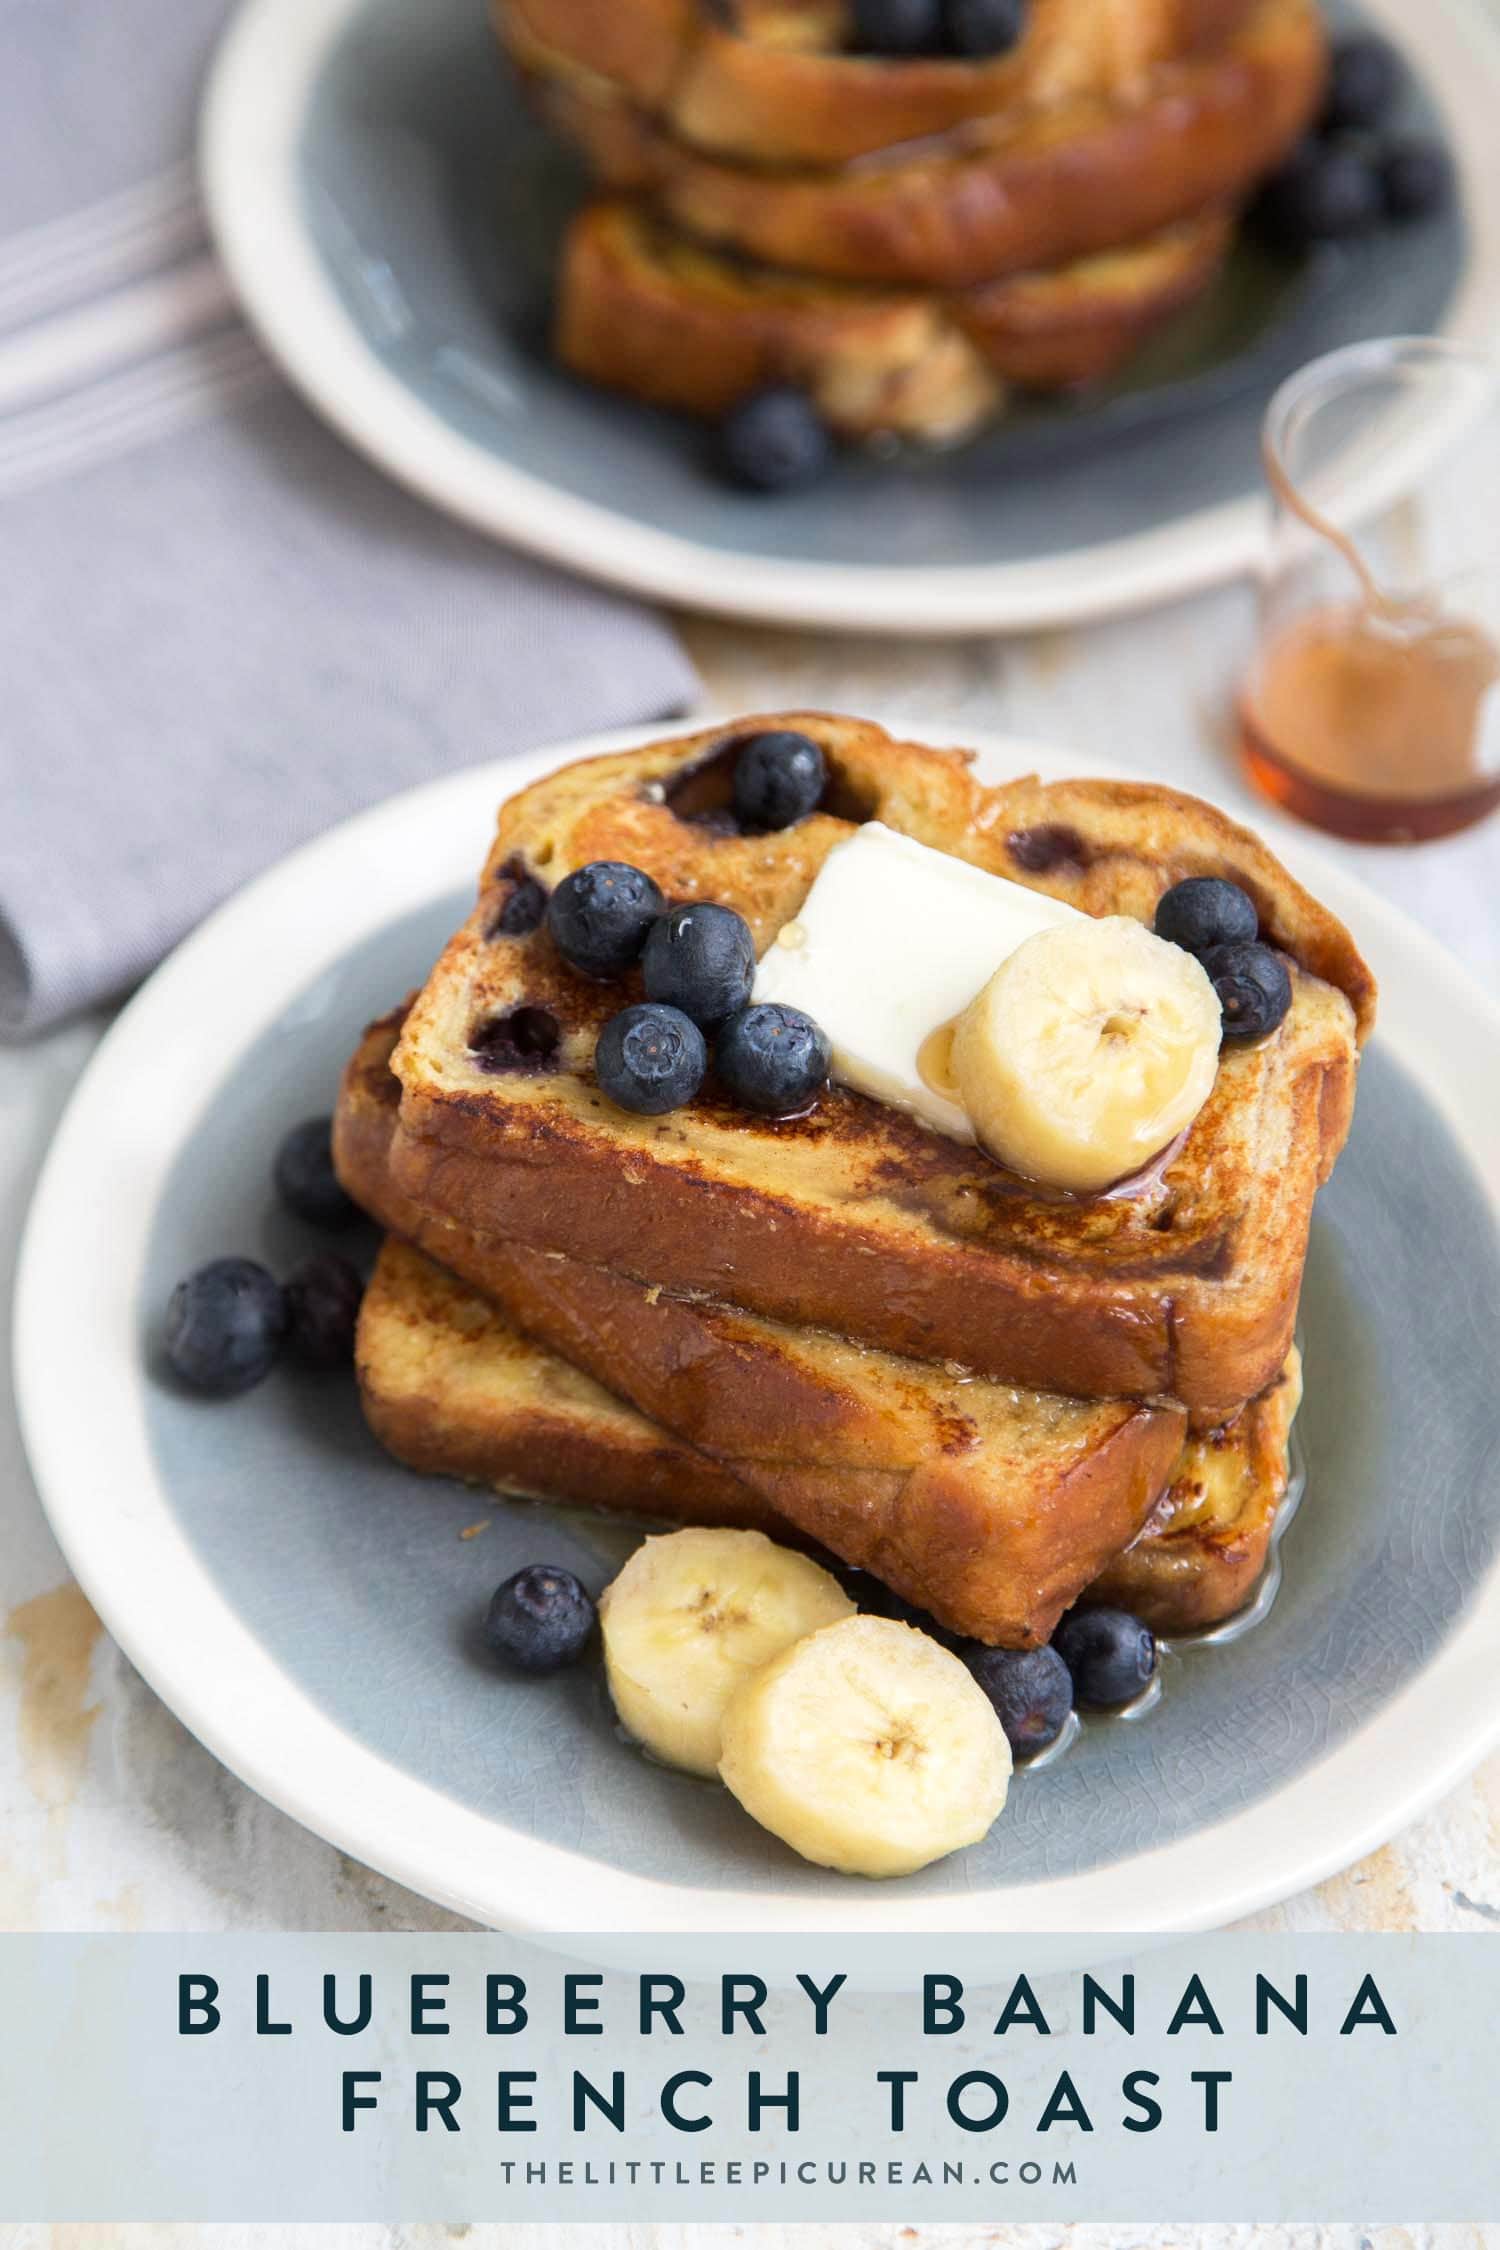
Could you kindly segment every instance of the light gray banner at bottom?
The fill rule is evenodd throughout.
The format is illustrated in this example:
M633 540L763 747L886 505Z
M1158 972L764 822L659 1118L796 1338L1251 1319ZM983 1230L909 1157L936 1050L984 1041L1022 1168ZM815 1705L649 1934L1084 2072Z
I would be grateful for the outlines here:
M720 2221L1480 2222L1500 2216L1500 2138L1495 2125L1494 2031L1500 2020L1500 1941L1492 1937L1212 1936L1119 1953L1119 1940L607 1940L548 1950L501 1936L0 1937L0 2217L7 2221Z

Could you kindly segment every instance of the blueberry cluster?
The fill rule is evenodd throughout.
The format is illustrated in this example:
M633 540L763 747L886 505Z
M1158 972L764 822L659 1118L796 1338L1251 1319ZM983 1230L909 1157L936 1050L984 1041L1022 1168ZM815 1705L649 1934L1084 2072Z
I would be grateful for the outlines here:
M244 1256L221 1256L179 1281L167 1305L163 1342L167 1362L179 1382L203 1396L225 1398L242 1394L262 1382L282 1356L307 1370L322 1372L351 1366L364 1281L349 1260L328 1250L307 1256L280 1284L263 1264ZM339 1232L357 1223L361 1213L337 1181L332 1154L330 1117L305 1120L286 1135L274 1159L273 1178L279 1200L291 1214L319 1228Z
M1007 53L1019 43L1026 27L1028 0L853 0L852 43L855 52L877 56L902 57L941 55L962 59L981 59Z
M1392 133L1389 125L1403 89L1404 66L1395 48L1374 34L1347 37L1334 48L1325 104L1316 129L1264 187L1255 212L1262 231L1279 245L1294 249L1366 235L1385 223L1405 224L1432 216L1449 206L1454 192L1453 166L1443 143L1430 137Z
M1078 1607L1063 1617L1049 1645L1030 1650L994 1648L950 1633L922 1610L862 1571L845 1568L839 1576L863 1613L890 1617L928 1634L961 1658L991 1702L1017 1760L1033 1758L1056 1743L1075 1708L1116 1711L1135 1700L1153 1680L1158 1662L1157 1644L1149 1628L1128 1612L1105 1606Z
M1076 1608L1062 1619L1050 1645L1027 1651L994 1648L958 1637L861 1570L845 1567L839 1574L863 1613L892 1617L928 1634L961 1658L991 1702L1017 1760L1033 1758L1057 1741L1074 1709L1116 1712L1140 1697L1156 1675L1159 1648L1150 1629L1129 1612L1102 1606ZM483 1619L482 1636L486 1649L512 1671L534 1676L556 1672L580 1660L595 1640L598 1618L595 1602L575 1575L559 1566L538 1563L527 1566L496 1588Z
M1116 1608L1080 1607L1063 1617L1049 1645L1025 1652L971 1644L960 1651L976 1681L989 1698L1017 1760L1034 1757L1057 1741L1075 1707L1105 1712L1119 1710L1141 1695L1155 1676L1159 1656L1154 1635L1137 1617Z
M709 1069L711 1039L717 1079L737 1102L760 1115L785 1117L805 1111L826 1083L831 1060L828 1039L810 1017L791 1007L750 1002L757 961L752 934L742 915L718 903L692 901L670 907L650 875L624 862L596 861L575 870L557 886L547 906L547 927L558 950L575 970L608 982L639 965L646 1000L622 1009L605 1024L595 1049L598 1085L621 1109L661 1116L695 1097ZM826 762L818 744L789 730L750 737L739 750L733 778L734 810L742 827L764 833L787 828L817 808L827 784Z
M1292 1001L1291 977L1282 955L1260 940L1258 909L1241 887L1218 877L1192 877L1167 890L1158 904L1153 925L1156 935L1198 957L1215 988L1223 1014L1223 1038L1243 1043L1269 1035L1285 1018Z

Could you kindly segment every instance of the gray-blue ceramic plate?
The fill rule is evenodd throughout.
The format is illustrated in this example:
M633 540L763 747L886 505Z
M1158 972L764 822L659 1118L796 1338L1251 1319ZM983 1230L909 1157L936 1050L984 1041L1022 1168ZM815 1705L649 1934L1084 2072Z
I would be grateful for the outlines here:
M1212 300L1187 315L1115 386L1080 403L1034 406L957 453L888 460L850 456L818 490L768 501L727 491L704 466L704 438L694 425L586 389L554 367L545 350L547 292L559 228L581 185L526 112L495 54L482 0L250 0L219 61L207 112L204 171L219 244L251 315L294 379L337 426L400 479L480 527L565 565L681 604L794 623L939 634L1063 622L1176 594L1248 567L1259 547L1257 426L1273 387L1307 359L1360 338L1435 330L1485 341L1500 335L1500 162L1492 123L1500 96L1500 31L1475 0L1428 0L1415 42L1404 0L1365 0L1364 9L1421 56L1408 101L1413 123L1442 122L1464 175L1469 217L1390 233L1298 268L1243 247Z
M1499 1324L1500 1018L1442 950L1357 884L1299 850L1292 866L1355 930L1383 983L1382 1025L1365 1067L1353 1140L1318 1208L1304 1301L1306 1500L1283 1541L1284 1580L1266 1618L1237 1640L1174 1652L1157 1706L1133 1722L1092 1722L1059 1763L1020 1777L988 1842L906 1881L873 1886L810 1868L754 1826L716 1785L654 1767L622 1742L592 1670L531 1684L501 1676L476 1654L475 1629L490 1589L526 1560L557 1559L600 1586L636 1534L604 1519L488 1498L403 1471L376 1448L349 1386L280 1375L228 1406L185 1400L152 1373L153 1342L172 1281L209 1255L243 1250L284 1268L311 1243L272 1203L269 1161L288 1124L327 1107L361 1026L423 977L471 890L494 802L562 757L559 752L445 780L373 811L293 856L219 913L147 985L102 1046L56 1139L30 1222L19 1287L16 1374L27 1444L54 1529L85 1589L132 1660L191 1728L254 1788L362 1860L478 1919L530 1929L1151 1931L1217 1924L1294 1891L1372 1847L1457 1779L1497 1734L1493 1655L1500 1629L1500 1420L1492 1371ZM1028 743L982 746L987 771L1065 773L1067 762Z

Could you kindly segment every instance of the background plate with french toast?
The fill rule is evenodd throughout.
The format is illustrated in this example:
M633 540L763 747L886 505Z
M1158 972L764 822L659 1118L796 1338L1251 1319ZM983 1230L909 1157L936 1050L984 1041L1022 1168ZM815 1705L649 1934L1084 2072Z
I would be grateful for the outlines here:
M595 389L554 363L548 339L563 234L583 192L581 171L503 70L483 6L454 0L414 10L395 0L255 0L224 50L207 112L205 181L219 243L243 301L279 360L323 414L393 474L472 523L574 569L685 605L797 624L940 634L1054 623L1163 599L1246 569L1259 551L1257 424L1276 383L1322 351L1378 334L1439 332L1487 341L1500 334L1500 248L1489 217L1500 36L1474 0L1439 0L1416 19L1395 0L1328 8L1333 21L1372 20L1400 45L1409 65L1406 122L1445 135L1460 175L1462 212L1303 258L1274 255L1243 232L1221 267L1222 245L1153 236L1142 274L1088 271L1103 299L1081 332L1111 331L1123 295L1154 329L1137 357L1066 395L1016 400L1003 419L956 446L845 451L830 477L810 490L773 496L732 491L705 464L709 441L701 423ZM653 364L674 356L651 338L636 269L655 260L664 282L718 304L733 272L671 274L656 244L606 218L600 225L574 245L589 270L586 356L631 335ZM1009 288L1002 315L1035 352L1079 331L1077 296L1018 307ZM859 314L852 372L897 344ZM715 327L709 377L734 382ZM920 355L924 382L945 359L936 341ZM750 199L746 239L759 240L760 199Z
M59 1133L29 1226L18 1306L18 1376L27 1442L58 1538L105 1621L156 1689L230 1766L292 1814L381 1870L478 1919L539 1929L966 1928L1138 1930L1212 1925L1294 1891L1374 1845L1452 1782L1493 1738L1500 1455L1488 1366L1500 1311L1496 1012L1436 946L1356 884L1298 850L1290 875L1208 809L1115 782L1073 782L1067 760L1022 743L984 745L976 773L849 723L806 718L825 731L840 793L803 828L743 849L711 801L716 729L655 747L642 735L556 750L427 788L355 820L281 865L220 913L149 983L105 1043ZM748 912L750 859L769 921L876 791L884 818L911 834L987 836L1088 911L1129 910L1153 860L1228 853L1308 987L1272 1062L1235 1064L1171 1193L1083 1230L991 1209L957 1261L984 1283L971 1298L947 1286L960 1162L892 1126L875 1147L846 1096L784 1144L705 1108L657 1139L602 1125L565 1050L555 1071L476 1077L443 1026L496 1008L534 936L514 910L516 848L576 858L574 830L687 873L708 860ZM1234 1427L1223 1410L1253 1394L1260 1416L1180 1498L1234 1525L1240 1500L1285 1477L1294 1377L1282 1375L1294 1313L1306 1383L1291 1465L1305 1500L1249 1579L1232 1538L1183 1541L1175 1574L1135 1540L1114 1598L1158 1604L1169 1650L1151 1709L1085 1724L1062 1758L1019 1776L986 1843L878 1890L797 1861L710 1783L645 1762L621 1740L596 1668L522 1682L487 1667L474 1644L489 1589L542 1552L597 1588L637 1541L639 1516L782 1523L860 1562L835 1466L962 1414L978 1429L958 1468L897 1492L881 1568L962 1631L1025 1646L1124 1541L1093 1504ZM185 1398L151 1360L162 1307L178 1275L230 1245L282 1269L306 1245L270 1193L269 1160L288 1124L330 1105L351 1054L340 1111L345 1182L410 1246L381 1253L361 1347L370 1429L349 1386L283 1374L228 1407ZM738 1428L695 1429L676 1376L690 1361L754 1367ZM696 1229L659 1182L633 1248L620 1213L655 1164L705 1185L715 1217ZM1068 1539L1048 1538L1060 1426L1077 1461L1117 1449L1108 1475L1066 1498ZM1382 996L1348 1144L1314 1204L1348 1124L1353 1041L1370 1014L1372 969ZM819 1255L756 1261L754 1227L779 1214ZM456 1477L594 1501L590 1510L489 1502ZM847 1257L857 1244L902 1286L853 1304ZM1034 1404L1037 1386L1085 1360L1092 1403ZM734 1319L711 1299L714 1256L737 1257L746 1302ZM524 1191L490 1232L497 1132ZM516 1153L548 1141L563 1194L539 1197ZM815 1456L776 1441L838 1390ZM843 1315L866 1357L834 1368L818 1325ZM475 873L502 794L513 811L472 916ZM1169 1333L1147 1318L1157 1259L1175 1261ZM1045 1272L1055 1319L1027 1315L1026 1262ZM1195 1640L1198 1623L1236 1619L1258 1583L1251 1629ZM383 1093L397 1036L405 1059L399 1115ZM1089 840L1031 868L1037 836ZM852 1167L867 1185L842 1211L830 1180ZM622 762L550 779L567 758L610 753ZM900 1186L876 1236L873 1178ZM1268 1219L1252 1194L1269 1167L1281 1185ZM607 1259L606 1298L573 1261ZM426 983L404 1033L392 1004Z

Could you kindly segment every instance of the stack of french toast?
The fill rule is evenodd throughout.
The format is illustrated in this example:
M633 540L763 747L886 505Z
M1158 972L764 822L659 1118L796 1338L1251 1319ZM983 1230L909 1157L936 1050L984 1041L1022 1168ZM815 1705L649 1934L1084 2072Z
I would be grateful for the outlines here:
M562 253L555 336L561 359L584 377L663 406L719 417L764 386L794 385L840 435L953 442L1001 411L1015 390L1060 391L1114 373L1162 323L1208 288L1224 260L1240 209L1317 115L1326 73L1326 37L1315 0L1006 0L990 36L926 54L868 51L858 0L493 0L499 34L545 118L584 156L600 192L574 219Z
M750 719L565 767L504 804L474 909L417 993L369 1029L345 1073L334 1129L339 1177L389 1233L362 1309L357 1361L365 1411L382 1442L416 1469L665 1522L759 1528L865 1571L951 1632L1001 1648L1038 1647L1079 1598L1118 1604L1169 1635L1229 1617L1254 1593L1283 1493L1301 1374L1293 1335L1313 1201L1346 1139L1375 986L1349 935L1253 836L1201 802L1146 784L977 780L970 755L898 741L869 722L800 712ZM1197 956L1187 911L1222 915L1226 899L1255 940ZM652 903L633 946L609 951L644 897Z

